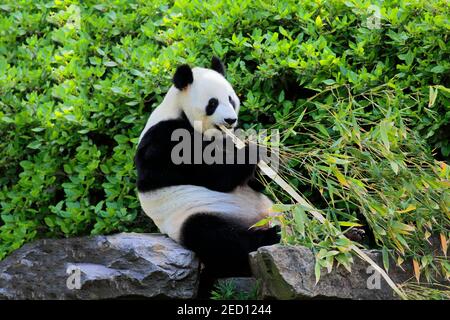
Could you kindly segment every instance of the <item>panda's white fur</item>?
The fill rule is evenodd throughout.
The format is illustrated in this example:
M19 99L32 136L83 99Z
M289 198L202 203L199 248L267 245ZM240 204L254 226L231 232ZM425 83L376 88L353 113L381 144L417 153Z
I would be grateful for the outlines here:
M180 233L181 227L186 219L190 216L202 212L208 212L240 221L244 225L251 226L269 214L273 203L264 195L255 191L247 186L240 186L230 193L218 192L210 190L204 187L189 185L167 187L154 191L139 193L139 200L144 211L152 219L159 229L159 230L178 242L180 241Z

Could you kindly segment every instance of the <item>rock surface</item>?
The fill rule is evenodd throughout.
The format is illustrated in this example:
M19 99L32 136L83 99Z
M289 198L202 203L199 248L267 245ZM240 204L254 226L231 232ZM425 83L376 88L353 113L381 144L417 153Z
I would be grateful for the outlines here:
M199 263L192 252L185 249L164 235L152 234L121 233L116 235L62 239L41 240L25 245L0 262L0 299L102 299L136 297L149 298L195 298L197 293Z
M333 269L328 275L326 269L322 269L320 281L315 285L315 258L313 253L310 249L300 246L290 246L274 245L260 248L255 252L250 253L250 261L253 274L260 282L260 292L261 298L268 299L352 299L360 300L367 299L373 300L386 299L397 299L392 290L379 273L375 272L366 262L355 257L351 273L341 266ZM391 265L388 274L395 283L401 283L410 278L411 274L410 270L404 271ZM380 251L371 250L365 252L382 267L382 256Z

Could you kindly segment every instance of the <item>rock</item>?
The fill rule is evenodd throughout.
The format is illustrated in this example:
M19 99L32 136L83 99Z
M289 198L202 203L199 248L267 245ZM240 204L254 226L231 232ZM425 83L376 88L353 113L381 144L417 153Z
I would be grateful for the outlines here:
M0 299L102 299L136 297L149 298L179 298L184 299L195 298L197 294L199 263L193 252L185 249L164 235L154 234L121 233L116 235L59 239L46 239L27 244L0 262Z
M333 269L328 275L326 269L322 269L320 281L315 285L315 256L310 249L300 246L294 246L272 245L273 246L262 247L250 254L250 263L254 275L260 282L260 296L264 299L350 299L361 300L365 299L374 300L398 299L380 274L376 272L364 261L355 256L350 272L341 266ZM395 283L402 283L411 277L411 270L404 271L391 265L388 274ZM382 256L380 251L371 250L365 252L382 267Z

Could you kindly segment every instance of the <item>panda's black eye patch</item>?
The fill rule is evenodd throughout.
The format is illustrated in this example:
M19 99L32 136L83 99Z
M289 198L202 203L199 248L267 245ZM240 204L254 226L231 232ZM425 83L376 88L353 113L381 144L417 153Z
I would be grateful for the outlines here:
M234 101L231 97L230 95L229 97L229 101L233 107L235 110L236 108L236 106Z
M210 116L211 115L214 113L219 104L218 99L214 98L211 98L209 101L207 106L206 107L206 115Z

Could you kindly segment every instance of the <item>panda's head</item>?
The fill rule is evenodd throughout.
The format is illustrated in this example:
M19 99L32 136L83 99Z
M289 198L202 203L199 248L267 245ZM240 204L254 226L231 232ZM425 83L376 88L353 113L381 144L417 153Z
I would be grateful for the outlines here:
M225 78L225 72L223 64L217 57L213 57L211 69L197 67L192 69L187 65L182 65L177 68L173 78L173 82L176 89L178 89L177 96L177 101L179 105L196 131L202 132L206 135L215 135L220 132L218 126L223 125L229 128L233 128L237 125L240 102L230 83Z

